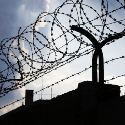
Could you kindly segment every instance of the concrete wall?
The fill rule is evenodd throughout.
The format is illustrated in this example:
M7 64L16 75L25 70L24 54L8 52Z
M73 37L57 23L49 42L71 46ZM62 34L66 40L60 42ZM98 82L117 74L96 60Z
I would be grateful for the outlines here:
M113 125L109 123L114 123L113 119L115 118L115 122L120 125L122 125L122 123L125 123L125 119L122 118L125 117L124 113L123 116L122 113L125 112L124 103L125 105L125 97L120 98L120 88L116 86L112 86L108 85L100 86L100 84L87 81L88 82L83 82L79 84L77 89L66 93L59 96L51 100L41 104L35 105L28 109L12 115L5 118L6 119L0 120L1 125L3 123L8 125L8 123L15 125L18 124L18 125L27 124L39 124L48 125L53 124L58 125L56 124L63 125L82 125L80 124L87 125ZM116 87L115 90L112 88ZM118 118L118 114L120 115Z

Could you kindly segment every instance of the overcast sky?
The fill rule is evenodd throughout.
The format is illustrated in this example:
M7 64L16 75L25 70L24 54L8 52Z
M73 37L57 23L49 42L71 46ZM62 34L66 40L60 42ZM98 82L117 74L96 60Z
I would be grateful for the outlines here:
M24 0L20 1L14 0L9 1L5 0L0 2L0 42L5 38L13 37L18 35L19 27L25 28L32 23L34 23L41 12L47 12L51 13L66 0ZM92 52L88 55L82 56L74 61L47 74L43 76L43 88L54 83L71 75L81 71L86 68L92 65ZM58 85L56 85L52 88L53 92L53 97L57 96L72 90L76 89L79 83L83 81L92 81L92 68L87 71L82 73L62 82ZM27 89L37 91L42 88L42 78L40 78L28 84L20 89L11 91L6 95L0 98L0 107L1 107L10 103L25 96L25 90ZM124 42L125 38L124 37L107 46L103 47L103 51L104 61L107 61L111 59L116 57L125 56L124 48L125 44ZM114 61L104 65L104 75L105 73L104 79L106 80L119 75L125 74L125 59L121 59ZM47 36L50 41L51 35L51 26L47 23L40 23L36 25L36 30L37 30ZM94 0L94 2L91 0L84 0L83 3L88 5L92 7L101 15L101 0ZM69 18L64 15L59 14L58 18L62 25L69 29ZM0 110L0 115L1 115L21 105L24 100ZM84 6L84 10L90 20L98 16L93 10L86 6ZM121 4L116 1L114 2L108 1L108 10L109 12L121 6ZM68 45L68 52L72 52L77 50L79 46L79 42L75 41ZM121 32L124 28L124 26L117 23L108 26L114 31L117 32ZM116 12L112 14L114 18L120 20L124 19L124 9L120 9L122 10ZM125 85L125 77L122 77L115 80L109 82L110 84ZM21 41L21 49L28 53L30 56L31 52L28 45L25 41ZM61 8L60 12L63 12L69 15L71 10L72 5L66 5ZM55 26L53 32L55 38L61 34L61 30ZM56 43L58 48L60 46L64 43L64 38L59 38ZM102 25L101 20L97 19L99 20L93 21L93 25ZM51 89L49 88L42 92L42 94L51 94ZM25 37L30 40L32 40L32 34L28 33L30 34L25 34ZM1 61L0 72L7 66ZM52 95L42 95L43 99L50 99ZM77 13L76 13L75 8L72 14L74 18L78 19ZM34 101L40 99L41 95L34 95ZM52 16L48 15L44 18L47 20L52 20ZM107 24L114 21L109 17L107 17ZM14 57L9 59L13 63L15 63ZM86 42L91 43L87 38L83 38ZM67 38L71 40L72 36L68 34ZM71 20L72 26L77 24ZM124 93L124 87L120 89L122 90L122 96ZM98 29L102 30L102 26L97 26ZM93 32L96 32L91 26L87 25L91 28ZM104 33L109 32L106 28ZM13 46L17 45L16 40ZM39 67L39 64L36 64L35 67ZM105 6L107 6L106 1L107 0L103 0L105 1ZM95 38L99 41L99 36ZM36 41L36 46L40 47ZM27 67L23 70L28 71ZM51 59L53 60L54 56L52 55ZM119 1L124 4L123 0ZM17 56L22 59L18 54L17 52ZM44 39L39 36L39 39ZM61 52L65 51L62 48ZM78 33L74 32L75 34L79 35ZM122 24L125 24L124 20ZM16 74L17 78L19 74ZM59 55L56 57L60 58ZM45 49L43 52L43 54L45 50L47 52ZM2 56L1 54L1 58L3 58ZM5 86L7 86L7 82L6 84ZM78 10L79 12L79 7Z

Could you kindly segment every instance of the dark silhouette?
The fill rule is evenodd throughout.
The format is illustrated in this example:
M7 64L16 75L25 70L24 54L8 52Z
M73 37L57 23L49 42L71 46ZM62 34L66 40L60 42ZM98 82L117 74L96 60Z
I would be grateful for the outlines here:
M92 42L95 49L95 51L93 55L92 62L92 80L93 82L97 82L97 57L99 57L99 83L104 84L104 69L103 54L102 49L101 49L106 43L111 41L115 39L118 39L124 36L125 34L124 29L122 32L115 34L114 35L109 37L110 38L107 38L100 43L96 40L94 36L87 31L85 30L81 27L76 26L72 25L74 26L71 26L71 30L74 30L82 34L83 35L84 35Z
M94 36L87 31L81 27L72 25L70 29L76 31L81 34L86 36L92 43L95 50L92 59L92 81L85 81L78 84L78 88L72 91L63 94L55 98L52 98L52 88L51 91L51 100L39 100L33 103L33 90L27 90L26 93L25 104L18 108L0 117L0 124L3 125L14 124L12 125L32 124L55 125L125 125L125 96L120 97L120 86L108 84L104 84L104 67L102 47L107 43L113 40L123 37L125 33L124 30L122 32L114 34L108 37L100 43L96 40ZM45 64L52 63L58 62L62 63L61 60L66 56L70 56L75 58L75 54L78 53L79 49L73 54L67 52L67 46L65 52L61 52L61 50L54 44L56 48L53 52L60 52L63 56L59 59L52 61L44 60L42 57L42 63L45 61ZM48 65L37 70L39 72L32 72L33 76L30 77L34 79L34 75L38 76L40 71L41 76L49 72L51 68ZM53 19L51 30L51 36L53 36L53 25L55 25L56 19L60 8L64 5L66 5L66 3L63 4L52 13L54 14ZM17 63L18 63L19 68L19 72L22 78L17 81L25 80L26 77L28 77L23 71L21 64L18 59ZM97 82L97 59L99 56L99 82ZM76 7L76 4L80 4L80 9L84 10L82 7L82 1L77 0L75 4L73 1L73 8ZM21 50L20 46L18 44L18 48L23 58L24 56ZM48 45L42 44L45 47L49 47L50 42L48 40ZM23 85L30 83L30 80L24 82ZM103 8L106 8L103 0L102 0L102 4ZM18 41L21 36L18 31L18 37L17 35ZM58 82L46 87L48 88L60 82ZM65 36L66 40L66 47L68 44L67 39ZM34 28L38 20L33 24ZM36 48L37 46L33 42L33 46ZM32 30L33 34L35 34L35 29ZM72 18L72 15L65 14ZM34 54L38 54L37 53L40 49L34 53ZM32 63L30 67L34 68ZM111 17L107 11L105 12ZM61 29L63 25L59 25ZM34 39L37 35L33 35ZM61 82L67 78L60 80ZM53 44L55 39L52 39ZM35 61L32 58L31 62ZM30 55L26 55L25 58L27 57ZM70 31L66 29L68 33ZM3 93L7 93L4 90ZM47 41L45 36L42 34ZM71 21L69 19L69 24ZM48 48L51 50L53 48ZM73 12L73 9L70 11ZM86 16L86 13L83 14ZM43 21L46 22L46 20ZM41 32L36 32L39 33ZM18 43L19 44L19 40Z
M11 124L15 125L16 124L20 125L25 124L32 124L55 125L79 125L81 124L86 125L90 125L94 124L99 125L112 125L115 120L116 124L113 125L115 125L124 123L125 125L125 118L124 120L125 115L121 113L123 113L125 108L124 109L125 101L125 96L121 97L120 96L120 87L116 85L104 85L97 83L89 81L79 83L78 88L74 90L70 91L50 100L39 100L35 102L32 102L33 90L28 90L31 95L32 95L29 99L27 97L25 102L29 102L28 103L0 117L0 121L1 125L6 125ZM120 117L116 116L120 115Z

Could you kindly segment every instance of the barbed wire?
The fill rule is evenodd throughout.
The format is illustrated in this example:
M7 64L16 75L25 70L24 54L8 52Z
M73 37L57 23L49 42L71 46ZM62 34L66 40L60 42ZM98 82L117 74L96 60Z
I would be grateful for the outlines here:
M46 89L52 87L57 84L59 84L59 83L64 81L70 78L76 76L74 75L79 75L84 72L90 69L91 68L92 68L91 64L88 68L86 68L83 70L77 73L73 74L69 76L54 83L46 87L45 87L42 89L33 93L34 96L34 94L38 94L37 93ZM113 58L110 60L104 62L104 64L107 64L116 60L125 58L125 56L119 56L121 57ZM13 102L2 107L0 107L0 109L1 109L13 104L26 98L27 97L24 97L22 98L17 100ZM114 77L114 76L111 78L107 80L104 80L105 83L110 81L113 80L114 80L120 77L125 76L125 74L118 76ZM120 87L124 87L125 85L121 86L120 84ZM31 96L33 95L29 95L28 96L28 97ZM98 64L97 63L97 65L98 65Z
M58 68L65 65L82 56L87 55L94 51L94 46L84 41L82 36L81 35L76 35L75 32L70 29L71 28L73 20L78 26L82 27L81 26L96 37L98 37L98 41L104 40L105 39L109 37L110 35L117 34L117 32L113 31L110 27L111 24L116 23L125 26L122 22L123 21L125 20L125 19L119 20L110 15L118 10L124 9L125 7L122 3L117 0L116 1L122 6L109 12L108 9L108 0L107 2L107 6L105 6L104 1L105 0L102 0L101 9L101 15L92 7L88 5L82 3L83 1L76 0L78 1L74 2L73 0L66 0L62 5L56 8L54 12L51 13L43 12L38 16L36 21L28 26L21 32L21 26L18 31L18 35L14 37L3 39L0 44L0 56L1 56L0 60L4 62L7 66L7 68L1 71L0 72L0 77L1 75L0 82L1 83L0 90L0 97L4 96L9 92L13 90L21 88L27 84ZM47 36L37 30L37 24L39 23L44 23L51 24L51 40L48 39ZM87 7L96 13L98 16L92 20L88 17L86 12L85 11L84 6ZM74 40L76 40L79 45L78 49L72 52L68 52L69 44ZM69 18L69 24L67 27L62 24L58 19L58 15L63 15ZM30 50L31 50L29 54L22 49L22 41L25 41L29 46ZM60 12L62 8L67 5L71 5L72 6L71 10L69 14L68 13ZM62 32L63 33L55 38L54 37L54 26L57 26ZM99 19L100 19L103 27L102 30L103 31L99 30L98 26L93 24L92 22ZM66 43L59 47L56 44L57 40L61 38L64 38ZM32 33L33 38L32 40L28 40L24 35L29 33ZM109 17L114 21L111 23L106 23L107 16L108 17ZM74 18L73 14L74 10L75 9L77 13L78 19ZM53 21L47 20L43 20L43 19L48 16L52 17ZM44 42L40 41L40 39L36 36L40 35L44 38ZM43 50L46 49L50 51L46 54L43 54L41 50ZM16 79L15 74L16 73L20 74L21 79ZM2 88L7 81L11 84L6 87L7 88ZM29 66L30 70L27 72L25 71L24 66ZM68 40L68 34L72 35L73 38L70 40ZM41 64L39 68L36 68L34 63ZM60 82L64 80L74 76L75 75L74 73L73 75L64 79L60 80ZM16 63L12 64L12 56L14 61L14 59L16 59ZM94 28L98 33L98 34L92 31L91 28ZM51 56L51 55L55 57L55 59L51 60L49 60ZM105 33L105 26L110 33ZM106 44L108 45L116 41L114 40ZM13 79L9 79L9 78L12 74L13 75ZM65 51L61 51L61 48L64 48L65 46ZM19 54L18 56L16 52L14 51L18 50ZM84 21L84 17L88 21L86 22ZM6 77L1 73L6 73ZM15 41L17 41L17 45L15 45ZM61 53L61 57L57 56ZM104 82L109 81L115 79L111 79ZM54 83L58 85L59 82ZM41 46L36 45L39 43ZM46 60L45 56L48 56ZM76 74L80 74L82 71L81 72L77 73ZM22 57L24 59L19 59ZM89 23L89 26L86 25ZM34 41L37 40L37 43ZM90 67L88 69L92 67L90 65ZM54 84L50 85L53 86ZM45 88L49 88L49 85L48 87ZM117 78L121 76L116 77ZM27 29L29 28L30 30ZM80 51L83 50L82 52ZM19 68L14 68L17 67Z

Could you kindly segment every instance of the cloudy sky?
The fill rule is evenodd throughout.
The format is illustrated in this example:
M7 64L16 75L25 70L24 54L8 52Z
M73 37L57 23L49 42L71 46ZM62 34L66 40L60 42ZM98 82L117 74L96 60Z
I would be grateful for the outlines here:
M55 9L62 4L66 0L25 0L19 1L13 0L9 1L5 0L0 2L0 42L5 38L9 38L17 36L18 34L19 27L21 27L21 31L32 23L34 23L41 12L47 12L52 13ZM81 71L86 68L92 65L92 53L82 56L68 64L65 65L49 73L44 75L43 77L36 80L17 90L13 90L1 98L0 99L0 107L2 107L17 100L25 96L25 90L27 89L31 90L38 91L42 88L42 80L43 82L43 87L50 85L76 73ZM57 85L53 86L52 91L53 89L53 97L57 96L72 90L76 89L79 83L83 81L92 81L92 69L90 69L82 73L62 82ZM125 43L124 42L124 37L109 45L104 46L102 50L103 51L104 61L107 61L121 56L125 56L124 47ZM124 58L109 63L104 65L104 79L106 80L119 75L125 74L125 68L124 64L125 60ZM91 0L84 0L83 3L92 7L98 12L98 14L88 6L83 5L84 9L89 19L91 20L98 16L102 14L101 9L101 0L95 0L94 2ZM51 15L47 15L40 19L42 22L36 24L35 30L45 35L51 41L51 25L42 21L45 19L52 21L53 19ZM70 30L69 23L69 17L62 14L58 14L58 20L65 28ZM123 6L125 1L121 0L120 3L116 1L112 3L108 0L108 12L118 8L123 4ZM76 40L68 44L68 53L72 53L77 50L80 44L81 43ZM21 101L0 110L0 115L1 115L21 105L25 100ZM124 26L118 23L114 23L109 25L110 29L118 33L124 30ZM24 40L20 41L21 49L29 55L31 55L31 50L28 43ZM112 13L112 16L118 20L123 20L124 18L123 14L125 9L121 9L116 12ZM62 12L66 14L70 14L73 4L66 4L60 9L60 13ZM125 85L125 80L124 76L109 82L110 84ZM42 95L42 99L51 99L51 88L43 90ZM53 37L56 38L63 33L62 32L59 27L55 26L53 28ZM102 30L103 28L101 18L92 22L96 27L97 29ZM62 45L66 43L64 37L58 39L55 43L56 43L57 48L61 47ZM78 19L77 9L73 9L72 15L81 25L82 21ZM23 34L29 41L32 41L32 33L27 33ZM5 64L0 60L0 72L7 68ZM47 59L48 49L44 48L42 52L45 60ZM86 24L86 26L90 27L92 31L100 36L100 35L90 24ZM34 101L41 98L41 92L34 96ZM106 24L113 22L113 19L107 16ZM46 44L46 41L40 35L36 34L41 41ZM42 65L39 63L34 63L34 67L38 68ZM38 48L42 48L40 44L35 40L35 44ZM13 65L17 60L11 57L10 60ZM71 40L73 36L70 34L66 34L68 39ZM16 50L15 52L20 60L23 59ZM78 24L71 19L71 25L76 25ZM13 47L17 46L17 41L15 40L12 45ZM54 55L51 55L50 60L51 62L55 59ZM62 55L57 52L57 59L61 58ZM24 72L28 72L29 68L24 66ZM91 43L86 37L83 37L84 41ZM124 86L121 89L121 94L124 95ZM110 33L108 29L105 28L104 33ZM84 15L82 20L87 23L87 21ZM65 52L65 47L59 50L62 52ZM107 8L107 1L105 0L104 3ZM16 78L19 78L19 74L15 74ZM73 32L74 34L79 36L79 33ZM78 12L80 13L79 6L75 6L78 8ZM6 77L6 73L4 71L3 76ZM125 25L125 20L121 22ZM4 87L10 83L5 83ZM99 40L99 37L94 37L98 40ZM9 41L6 46L10 45ZM33 59L37 58L36 54ZM1 54L0 58L4 58ZM15 65L15 69L19 66ZM10 51L9 53L11 56L12 54ZM83 49L79 53L85 50ZM5 50L5 53L9 52ZM11 79L11 76L7 77ZM103 9L104 13L105 15L105 11ZM89 49L90 47L86 48ZM76 0L73 1L76 2ZM26 30L29 31L29 29ZM66 60L66 58L63 59Z

